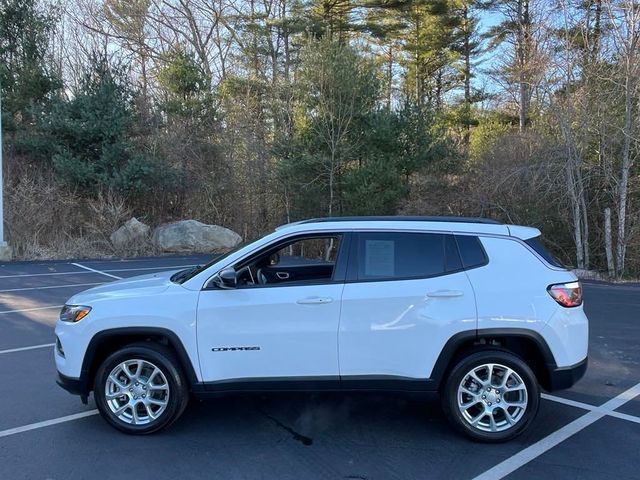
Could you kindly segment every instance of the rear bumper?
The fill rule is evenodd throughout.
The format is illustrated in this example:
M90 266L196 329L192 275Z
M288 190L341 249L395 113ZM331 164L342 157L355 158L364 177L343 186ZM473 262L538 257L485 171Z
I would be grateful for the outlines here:
M588 365L588 356L580 362L571 366L558 368L559 367L549 368L549 377L548 390L553 391L567 389L572 386L584 376Z

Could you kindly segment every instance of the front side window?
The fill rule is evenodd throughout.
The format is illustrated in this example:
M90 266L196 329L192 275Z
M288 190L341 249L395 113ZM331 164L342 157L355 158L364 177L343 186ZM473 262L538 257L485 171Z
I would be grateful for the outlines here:
M396 280L436 276L459 269L460 262L452 235L445 234L387 232L358 233L357 240L357 280Z
M300 238L273 248L267 249L237 268L238 278L238 286L272 285L283 284L327 283L332 281L336 265L341 239L339 235L322 237Z

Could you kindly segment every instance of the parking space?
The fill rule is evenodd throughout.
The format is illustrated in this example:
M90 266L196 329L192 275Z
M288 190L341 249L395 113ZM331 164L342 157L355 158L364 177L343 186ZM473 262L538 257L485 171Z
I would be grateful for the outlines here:
M589 480L628 480L640 478L636 464L640 447L640 425L623 420L607 417L591 425L521 468L506 478L510 480L516 480L522 478L539 478L540 472L544 472L544 478L564 480L572 479Z
M56 369L52 361L52 347L48 347L2 355L0 359L0 377L10 387L0 389L0 403L4 412L0 417L0 431L76 413L94 408L93 406L86 407L76 400L70 402L69 394L55 385L51 379L55 380ZM5 449L0 446L0 451ZM0 474L0 478L6 478Z
M208 262L207 256L179 256L148 259L18 263L0 265L0 379L0 393L0 479L40 478L65 479L104 478L152 477L156 478L291 479L424 479L428 478L477 479L639 479L635 462L640 451L640 285L585 284L585 307L591 321L590 366L583 380L570 390L544 396L535 425L514 441L499 445L476 444L456 434L445 421L436 397L424 400L381 395L292 394L242 396L238 395L191 403L184 416L168 430L148 437L131 437L116 432L97 416L92 399L87 406L55 385L55 367L52 356L53 328L61 305L73 294L103 282Z

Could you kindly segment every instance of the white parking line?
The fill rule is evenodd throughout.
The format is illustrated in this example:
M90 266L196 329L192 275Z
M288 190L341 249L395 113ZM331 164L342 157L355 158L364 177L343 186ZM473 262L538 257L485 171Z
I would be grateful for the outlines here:
M109 273L108 273L88 267L78 263L70 263L75 266L89 271L107 276L116 279L121 279L123 278Z
M37 349L49 347L51 347L55 345L54 343L50 343L48 344L44 344L31 346L16 348L4 350L0 350L0 354L5 354L24 351L32 350Z
M614 412L616 411L608 413L609 416L612 416L616 418L629 421L640 424L640 417L633 416L633 415L626 414L619 412Z
M638 395L640 394L640 383L607 402L601 406L589 412L542 439L526 448L483 473L473 479L475 480L498 480L503 478L546 452L557 445L610 413Z
M629 421L640 424L640 417L635 416L619 412L606 410L602 410L602 407L592 405L564 398L546 394L542 393L542 398L548 400L578 408L579 408L591 411L602 411L606 415Z
M38 422L15 428L0 431L0 438L9 436L28 431L46 427L79 419L91 416L98 414L98 409L65 416L54 419Z
M581 408L587 410L593 410L599 407L592 405L556 396L547 394L542 392L541 397L544 399L571 406L578 408Z
M51 306L37 307L32 308L20 309L4 311L0 311L0 314L19 313L35 311L43 310L48 309L59 309L63 307L63 305L55 305Z
M85 263L125 263L154 263L160 261L188 261L199 260L190 256L181 257L168 255L170 256L165 256L148 258L132 257L124 259L86 259L82 261ZM211 259L221 255L219 254L212 253L208 254L202 254L203 258Z
M0 275L0 279L9 278L37 277L44 276L52 276L75 275L90 274L96 272L92 271L84 271L80 272L76 271L70 272L55 272L43 273L27 274L5 275ZM106 269L105 272L121 272L136 271L159 270L174 270L187 268L197 266L194 264L192 265L174 265L155 267L129 268L127 269Z
M71 287L90 286L100 285L106 282L95 282L91 283L73 284L68 284L47 286L33 287L17 288L0 290L0 294L3 293L7 293L23 291L42 290L48 289L63 288Z
M165 270L167 271L183 269L197 266L197 264L193 264L189 265L179 265L155 267L150 267L130 269L107 269L104 271L111 272L123 272L132 271L161 270Z

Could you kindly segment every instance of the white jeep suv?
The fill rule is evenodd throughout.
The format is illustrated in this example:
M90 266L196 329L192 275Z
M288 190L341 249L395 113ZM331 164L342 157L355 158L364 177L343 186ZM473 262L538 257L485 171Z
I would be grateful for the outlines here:
M57 337L55 353L59 384L85 401L92 390L101 415L113 426L127 433L147 434L168 426L182 414L191 395L205 397L227 392L298 390L439 392L446 417L461 431L480 441L505 441L524 431L537 414L541 387L547 391L568 388L581 378L587 368L588 322L582 307L581 288L574 274L562 267L543 247L536 228L501 224L487 219L435 217L346 217L309 220L286 225L265 237L196 268L134 277L93 288L72 297L63 309L55 330Z

